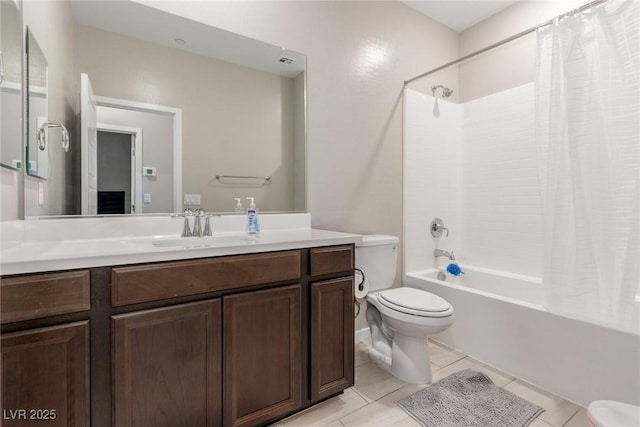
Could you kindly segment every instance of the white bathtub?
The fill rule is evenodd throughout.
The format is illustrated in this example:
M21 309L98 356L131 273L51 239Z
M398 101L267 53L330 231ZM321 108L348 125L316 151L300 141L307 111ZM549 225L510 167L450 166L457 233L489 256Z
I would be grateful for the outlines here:
M583 406L594 400L603 399L617 400L640 405L640 336L548 313L541 305L542 291L539 279L469 266L461 266L465 274L457 278L447 275L447 281L437 280L437 269L406 273L403 282L405 286L423 289L443 297L455 308L455 321L452 327L433 338L438 341L504 371Z

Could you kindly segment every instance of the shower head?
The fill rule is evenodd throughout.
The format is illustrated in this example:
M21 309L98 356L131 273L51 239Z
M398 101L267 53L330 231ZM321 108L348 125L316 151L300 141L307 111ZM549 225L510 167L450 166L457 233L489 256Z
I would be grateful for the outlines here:
M453 91L449 88L444 86L445 85L433 85L432 88L432 93L435 98L436 91L441 88L442 88L442 98L446 98L452 95Z

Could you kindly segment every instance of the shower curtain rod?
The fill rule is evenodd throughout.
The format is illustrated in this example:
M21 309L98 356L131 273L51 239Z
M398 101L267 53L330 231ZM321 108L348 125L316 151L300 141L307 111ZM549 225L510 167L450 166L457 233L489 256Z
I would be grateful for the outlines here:
M448 67L459 63L507 43L529 34L541 28L552 24L556 19L560 19L564 17L577 14L593 7L607 2L609 0L595 0L591 2L563 14L557 16L547 21L511 36L472 53L464 56L453 61L443 65L424 73L405 81L403 86L406 86L412 82L426 76L442 70Z

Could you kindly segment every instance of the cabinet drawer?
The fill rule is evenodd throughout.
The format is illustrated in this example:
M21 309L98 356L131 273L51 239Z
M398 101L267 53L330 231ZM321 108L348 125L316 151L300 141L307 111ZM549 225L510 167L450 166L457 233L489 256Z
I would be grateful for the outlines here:
M354 268L354 257L352 244L351 245L335 246L323 248L315 248L311 249L310 262L310 274L313 276L335 273L351 272Z
M89 270L78 271L3 278L0 284L0 323L6 323L90 310L90 274Z
M300 251L286 251L262 254L233 256L185 261L116 268L112 269L112 305L117 306L209 292L220 291L261 284L298 279L300 275Z

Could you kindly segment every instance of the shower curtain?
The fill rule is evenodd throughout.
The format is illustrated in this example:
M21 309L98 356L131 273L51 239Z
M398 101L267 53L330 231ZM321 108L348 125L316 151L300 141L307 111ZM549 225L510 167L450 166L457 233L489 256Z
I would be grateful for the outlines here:
M640 333L640 9L640 1L611 1L586 11L555 20L553 24L539 29L536 86L536 137L538 142L544 209L544 263L542 275L546 308L552 312Z

